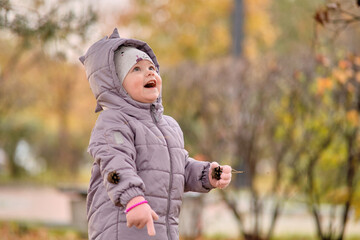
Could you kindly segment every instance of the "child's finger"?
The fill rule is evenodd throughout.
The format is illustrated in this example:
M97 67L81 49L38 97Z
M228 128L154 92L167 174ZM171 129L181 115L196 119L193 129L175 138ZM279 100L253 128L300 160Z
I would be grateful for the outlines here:
M156 221L160 218L159 217L156 213L156 212L152 210L151 214L154 221Z
M221 186L226 185L230 183L230 179L226 180L225 179L221 179L220 181L219 179L219 185L223 185Z
M225 181L226 180L219 180L218 188L219 187L221 189L226 188L230 182L229 180Z
M145 226L146 223L144 222L138 222L135 226L136 228L141 229Z
M129 227L129 228L133 226L133 223L128 221L127 222L127 227Z
M226 180L232 179L231 178L231 173L226 173L228 174L222 173L221 175L221 179Z
M227 173L225 174L230 173L231 173L232 169L231 166L225 165L221 168L223 169L223 173Z
M155 236L156 232L154 226L153 219L151 218L149 218L148 222L147 220L147 225L148 235L151 236Z
M213 169L219 166L220 165L216 162L212 162L211 165L211 169Z
M218 183L218 188L222 189L227 187L231 180L231 172L232 168L230 166L226 165L225 165L222 167L223 171L221 175L221 178Z

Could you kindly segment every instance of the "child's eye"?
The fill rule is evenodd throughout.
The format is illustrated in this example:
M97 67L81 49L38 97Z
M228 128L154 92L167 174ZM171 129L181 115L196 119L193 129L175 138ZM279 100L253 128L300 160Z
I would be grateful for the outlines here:
M134 67L133 71L140 71L140 67Z
M154 66L150 66L149 69L155 71L155 67Z

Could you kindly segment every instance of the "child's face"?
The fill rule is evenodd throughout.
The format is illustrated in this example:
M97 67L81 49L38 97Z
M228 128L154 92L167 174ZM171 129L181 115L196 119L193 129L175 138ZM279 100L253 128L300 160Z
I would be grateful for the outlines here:
M123 87L132 98L133 99L139 102L146 103L151 103L155 101L159 96L161 92L162 80L160 76L156 71L155 66L149 61L145 60L141 60L132 67L124 79L123 83Z

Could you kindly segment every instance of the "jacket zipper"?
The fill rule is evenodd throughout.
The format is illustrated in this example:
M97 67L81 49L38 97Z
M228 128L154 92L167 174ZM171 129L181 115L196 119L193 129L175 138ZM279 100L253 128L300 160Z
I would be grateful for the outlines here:
M169 240L171 240L170 225L169 220L169 216L171 201L171 191L173 182L173 178L172 173L173 175L172 163L171 156L168 143L165 137L164 138L165 142L166 142L169 156L170 160L170 177L169 181L168 198L167 208L166 215L166 221L167 235ZM162 134L164 136L164 134L161 130L158 125L158 120L156 116L155 115L155 105L153 104L151 104L151 106L150 110L152 119L156 126Z

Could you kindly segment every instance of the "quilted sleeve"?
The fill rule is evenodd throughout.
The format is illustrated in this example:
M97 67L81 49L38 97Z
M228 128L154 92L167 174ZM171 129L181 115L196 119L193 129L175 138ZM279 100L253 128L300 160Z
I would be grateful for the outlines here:
M208 162L202 162L194 159L188 156L188 155L185 149L186 154L185 175L185 191L203 192L202 193L208 192L213 188L209 180L209 175L210 163Z
M144 196L145 186L141 178L137 175L135 162L136 154L134 143L134 135L128 123L120 116L114 114L114 112L109 110L101 112L92 133L88 150L91 155L100 169L102 181L112 202L118 206L125 206L134 196Z

